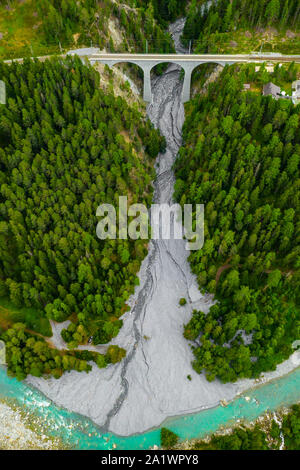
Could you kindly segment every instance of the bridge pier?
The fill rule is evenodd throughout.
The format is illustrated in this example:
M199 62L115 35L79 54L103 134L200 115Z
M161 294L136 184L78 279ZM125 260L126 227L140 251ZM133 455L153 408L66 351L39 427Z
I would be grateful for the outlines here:
M181 64L183 63L179 64L184 70L185 74L184 79L182 93L182 103L185 103L190 100L191 88L191 83L192 73L198 64L197 65L191 64Z
M144 74L144 85L143 98L145 102L152 102L152 98L151 79L151 71L152 65L150 66L144 66L146 65L142 66Z
M184 81L183 85L182 94L182 103L185 103L190 100L191 88L191 82L192 70L187 70L189 71L185 71Z

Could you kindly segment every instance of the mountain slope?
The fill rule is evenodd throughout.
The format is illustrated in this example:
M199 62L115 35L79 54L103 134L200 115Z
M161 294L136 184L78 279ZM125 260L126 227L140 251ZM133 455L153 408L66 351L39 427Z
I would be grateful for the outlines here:
M167 52L173 50L172 42L169 34L165 32L155 19L152 5L148 6L143 1L137 9L134 2L129 0L121 2L116 0L104 0L100 2L93 0L60 0L26 0L20 4L17 0L10 1L0 0L0 58L35 56L57 53L76 47L91 46L98 47L102 50L134 51L141 52L146 51L146 41L148 41L148 51Z
M238 52L250 52L256 50L273 51L291 53L300 53L300 6L298 0L255 0L250 2L246 0L214 0L210 2L205 2L201 0L193 0L190 5L183 34L183 42L186 44L193 39L195 52L208 52L212 53L219 52L231 53Z

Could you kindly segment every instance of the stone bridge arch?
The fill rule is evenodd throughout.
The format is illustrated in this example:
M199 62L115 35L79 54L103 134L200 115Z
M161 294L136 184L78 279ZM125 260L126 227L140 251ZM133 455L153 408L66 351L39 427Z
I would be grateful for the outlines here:
M157 65L165 63L171 63L180 66L185 72L182 94L182 102L184 103L190 100L191 83L192 73L194 69L200 65L210 63L214 63L225 67L226 64L231 65L236 62L225 62L212 60L210 61L188 61L176 60L176 58L170 60L163 58L159 60L138 60L123 58L121 57L116 59L90 59L90 63L93 65L98 61L111 67L117 64L124 63L130 63L136 65L143 70L144 76L143 98L145 102L152 102L151 77L151 70Z
M224 67L227 65L231 65L235 63L236 62L226 62L218 61L210 60L212 61L208 61L182 62L181 61L175 62L179 65L185 70L185 76L183 85L182 96L182 102L184 103L190 100L191 92L192 72L198 67L204 64L212 63Z
M143 71L144 77L143 82L144 86L143 93L143 97L144 101L148 102L152 102L151 82L151 78L150 76L152 68L162 62L157 62L156 64L152 64L152 62L139 61L133 60L124 59L120 58L119 60L100 60L101 63L107 65L111 68L116 65L124 63L133 64L139 67ZM91 65L94 65L97 60L90 60Z
M190 65L192 65L190 75L188 82L184 84L185 90L183 90L183 99L182 97L183 103L190 100L191 92L191 88L192 78L193 72L197 70L196 69L202 65L207 65L207 64L216 66L220 66L224 68L227 65L232 65L236 63L237 62L228 62L216 61L213 60L209 61L205 61L193 64Z

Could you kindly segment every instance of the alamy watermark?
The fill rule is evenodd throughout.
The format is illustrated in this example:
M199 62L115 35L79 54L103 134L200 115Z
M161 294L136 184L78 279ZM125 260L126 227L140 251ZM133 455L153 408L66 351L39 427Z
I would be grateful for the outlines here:
M198 204L194 206L190 204L186 204L182 207L178 204L169 205L167 204L152 204L150 210L143 204L133 204L128 207L128 200L126 196L121 196L119 199L119 205L117 209L112 204L103 204L98 207L96 215L102 219L98 223L96 230L97 237L102 240L111 239L129 239L136 240L141 239L145 240L152 239L156 240L160 239L165 240L187 240L186 249L191 251L202 249L204 242L204 204Z

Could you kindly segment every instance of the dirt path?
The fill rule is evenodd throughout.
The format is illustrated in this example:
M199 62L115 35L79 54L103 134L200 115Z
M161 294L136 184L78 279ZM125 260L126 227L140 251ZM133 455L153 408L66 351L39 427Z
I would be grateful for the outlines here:
M231 258L229 258L223 266L219 267L218 272L217 270L216 278L215 278L217 285L218 283L220 278L223 272L231 267L230 262Z

